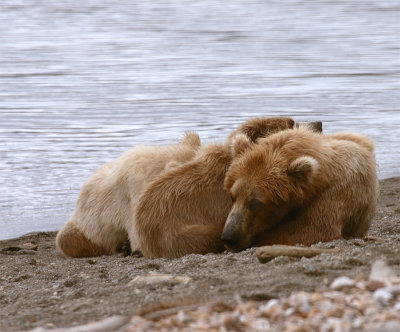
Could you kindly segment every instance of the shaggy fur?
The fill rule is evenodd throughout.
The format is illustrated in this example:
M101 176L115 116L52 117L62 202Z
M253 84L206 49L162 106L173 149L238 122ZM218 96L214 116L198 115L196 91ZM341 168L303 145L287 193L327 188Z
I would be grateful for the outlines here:
M133 251L142 249L138 243L135 217L139 198L148 186L155 181L151 188L158 188L153 197L150 190L143 202L140 215L152 216L164 220L164 214L157 215L157 206L170 197L171 210L165 213L167 221L169 213L175 217L173 209L179 207L179 213L190 210L190 208L181 208L179 200L189 195L192 201L196 201L194 209L199 209L204 200L205 204L213 197L212 218L225 221L231 203L225 204L226 195L222 185L225 173L231 159L230 145L236 134L241 133L249 135L253 140L296 125L291 118L259 118L250 120L238 128L230 137L225 145L209 145L200 150L200 139L196 133L188 133L179 144L159 147L151 146L136 147L123 155L114 162L102 166L87 180L82 189L73 215L58 233L56 240L57 246L68 257L87 257L120 252L128 242ZM217 227L212 226L202 227L202 220L209 220L210 217L193 218L189 228L179 227L169 230L175 235L171 236L165 233L174 242L177 235L181 242L188 243L183 247L188 248L194 245L185 239L185 233L201 239L206 229L207 234L218 232L218 236L214 236L205 239L207 251L214 251L220 248L219 237L223 226L220 221ZM156 253L155 257L180 255L188 252L199 251L195 248L167 254L169 245L166 243L164 253ZM151 229L143 236L150 243L155 229ZM196 163L190 163L175 173L176 169L193 159L196 154ZM309 123L310 128L320 130L321 123ZM165 176L165 188L159 184L158 176ZM169 193L172 186L176 192ZM176 220L185 219L179 215Z
M236 137L241 135L254 142L261 137L267 136L280 131L293 128L295 122L289 118L279 117L275 118L258 118L249 120L230 135L226 144L211 144L201 147L193 160L168 172L164 173L151 184L139 199L135 220L135 232L137 232L139 246L144 256L149 258L166 257L178 257L191 253L201 254L223 250L223 245L220 238L224 224L232 205L230 196L223 188L224 178L232 160L232 145L237 148Z
M294 245L299 244L309 245L322 241L328 241L339 238L363 237L367 232L374 214L377 202L378 188L373 142L367 137L351 133L341 133L329 135L318 134L300 128L275 134L254 144L245 137L241 137L240 146L225 179L225 188L232 196L234 203L226 222L222 235L222 239L226 247L234 251L253 246L276 244Z
M200 145L200 137L194 133L187 133L179 144L167 146L142 146L134 148L124 154L114 162L102 166L86 181L81 190L74 214L57 234L56 241L58 248L68 257L86 257L118 253L127 237L127 229L131 229L132 217L134 215L138 198L148 185L152 181L167 168L169 170L174 167L188 161L194 157ZM135 232L131 230L129 235L132 250L137 249Z

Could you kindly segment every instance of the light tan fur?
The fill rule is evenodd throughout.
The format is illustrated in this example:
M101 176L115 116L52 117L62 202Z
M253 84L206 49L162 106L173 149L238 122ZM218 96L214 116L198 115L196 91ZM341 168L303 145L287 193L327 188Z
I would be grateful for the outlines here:
M200 146L200 137L194 133L187 133L180 143L167 146L141 146L131 149L116 160L101 167L86 181L81 190L74 213L72 216L58 233L56 239L57 247L68 257L87 257L108 254L113 254L119 251L123 243L128 237L129 232L130 245L133 250L137 249L137 244L135 231L132 227L132 217L135 213L138 198L151 182L166 169L170 170L192 159Z
M378 188L373 143L369 138L358 134L348 133L340 133L328 135L317 134L301 128L275 134L252 145L248 143L248 148L235 157L225 179L225 187L230 193L235 201L227 219L222 236L225 246L234 251L241 250L248 247L275 244L286 244L291 245L300 244L309 245L322 241L328 241L339 238L363 237L367 232L374 214L377 202Z
M229 136L226 144L211 144L202 146L192 161L162 174L151 184L139 199L135 219L135 227L138 237L139 247L145 257L151 258L164 257L174 258L193 253L204 254L204 253L221 251L223 247L220 238L224 224L232 205L231 198L223 187L226 172L232 160L232 145L238 145L240 135L253 142L262 137L283 130L293 128L294 123L293 119L280 117L278 118L260 118L252 119L243 124Z

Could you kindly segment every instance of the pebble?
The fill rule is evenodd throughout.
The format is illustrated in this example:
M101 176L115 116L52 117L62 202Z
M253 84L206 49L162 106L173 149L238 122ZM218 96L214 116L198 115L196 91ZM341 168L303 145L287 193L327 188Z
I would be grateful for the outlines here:
M38 248L38 245L37 244L32 242L27 242L29 243L25 243L19 246L20 249L23 250L35 250L35 252Z
M392 269L382 260L378 260L374 262L372 266L370 275L369 280L379 281L387 285L391 284L391 283L390 279L395 278L396 278L396 275Z
M365 242L363 240L359 239L354 239L351 241L353 245L363 247L361 246L365 246Z
M124 332L127 331L134 331L138 332L145 331L150 331L153 325L154 325L152 321L142 318L144 317L138 316L133 316L128 324L119 330Z
M357 284L356 283L354 280L344 276L343 276L335 279L330 286L331 289L336 290L341 290L345 288L353 287Z
M400 287L398 286L389 286L391 287L380 288L375 291L373 296L376 303L381 306L387 306L391 304L397 297L400 293Z
M376 291L377 289L385 287L387 285L384 282L375 280L372 280L366 283L366 289L372 292Z
M382 306L386 306L390 305L392 301L394 296L393 295L387 288L381 288L377 290L376 290L373 295L374 300L378 305Z
M149 273L151 274L140 276L138 276L131 280L128 284L130 286L151 285L156 284L164 284L164 283L172 285L181 284L186 284L192 280L193 279L187 276L175 276L167 274L153 273Z

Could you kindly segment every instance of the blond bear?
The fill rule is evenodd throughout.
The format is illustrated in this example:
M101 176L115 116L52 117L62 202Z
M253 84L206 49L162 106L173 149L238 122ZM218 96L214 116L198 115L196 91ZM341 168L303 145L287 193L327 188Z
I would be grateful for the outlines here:
M67 257L87 257L118 253L127 238L127 229L132 228L132 218L135 213L138 198L150 183L165 170L190 160L194 157L200 145L200 137L194 133L187 133L183 138L180 143L167 146L139 146L125 153L115 161L101 167L86 181L81 190L75 210L72 216L57 234L56 241L57 246ZM137 249L135 232L130 230L130 245L133 250Z
M223 250L223 244L220 238L227 217L232 206L232 202L229 194L223 186L226 173L232 161L232 145L238 134L247 137L249 141L255 142L261 137L265 137L283 130L291 130L296 126L293 118L275 117L273 118L257 118L249 120L232 133L225 144L213 144L203 145L198 151L193 160L162 174L150 184L139 199L134 220L133 234L137 236L138 245L144 256L150 258L164 257L173 258L192 253L202 254L210 252L217 252ZM321 130L321 122L305 125L312 129Z
M294 245L299 244L309 245L319 242L341 238L362 237L367 233L376 208L378 192L378 185L373 142L367 137L351 133L343 133L324 135L301 129L280 132L260 140L255 145L244 134L236 138L236 154L225 178L225 187L234 202L227 218L221 238L226 248L236 251L253 246L276 244Z

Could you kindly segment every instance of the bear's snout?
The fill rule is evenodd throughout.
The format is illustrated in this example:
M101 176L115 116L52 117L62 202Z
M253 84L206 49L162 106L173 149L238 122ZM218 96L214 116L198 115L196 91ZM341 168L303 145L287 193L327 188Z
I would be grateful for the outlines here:
M223 231L221 236L221 240L227 249L233 251L238 251L244 249L248 246L247 240L245 234L243 234L243 225L244 217L242 212L237 210L233 210L228 217Z
M240 241L238 236L232 233L226 232L224 231L221 237L221 239L226 249L227 248L229 250L233 249L237 246Z

